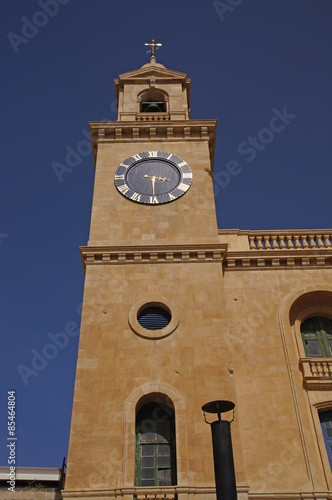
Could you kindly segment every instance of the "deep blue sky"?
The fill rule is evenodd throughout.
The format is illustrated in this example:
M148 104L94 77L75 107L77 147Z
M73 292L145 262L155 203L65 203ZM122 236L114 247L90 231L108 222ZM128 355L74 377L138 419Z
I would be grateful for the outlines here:
M31 368L32 356L51 342L49 334L55 334L78 324L83 288L83 274L78 247L87 244L94 174L92 155L86 154L77 166L59 182L52 168L52 162L65 163L66 147L75 148L84 140L89 121L116 119L113 80L120 73L139 68L149 60L143 44L153 38L163 43L157 59L168 68L187 73L192 79L191 109L193 118L218 119L215 172L222 179L229 160L238 161L240 174L231 177L227 186L218 188L216 200L219 227L247 229L331 228L331 177L332 1L326 0L223 0L230 8L223 13L220 1L218 13L211 0L70 0L51 16L36 14L42 10L37 0L6 0L2 4L0 48L2 64L1 119L1 211L0 234L1 282L0 312L1 316L0 465L7 466L6 431L7 390L15 389L17 394L18 466L59 467L67 451L78 337L71 337L67 346L24 384L17 367L23 365ZM276 115L274 110L292 115L282 130L271 132L271 126L281 128L282 122L271 119ZM250 136L263 138L255 152L248 152ZM27 24L23 17L40 25L37 30Z

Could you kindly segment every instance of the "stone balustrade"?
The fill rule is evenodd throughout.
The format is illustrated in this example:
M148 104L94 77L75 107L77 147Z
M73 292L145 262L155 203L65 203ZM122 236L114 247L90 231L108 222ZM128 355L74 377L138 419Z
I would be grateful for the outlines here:
M300 358L300 365L303 375L303 380L305 385L308 389L319 390L323 390L332 389L332 358Z
M165 112L158 112L150 113L152 112L146 113L141 112L136 114L136 120L141 121L165 121L170 120L170 116L169 113Z
M332 377L332 358L301 358L301 364L303 368L303 372L305 377L314 377L318 378L323 377Z
M159 490L157 491L152 489L151 491L139 494L138 493L134 494L133 499L134 500L177 500L178 497L175 490L173 492L169 491L165 492Z
M305 230L299 231L301 230L292 231L286 230L288 231L249 231L248 234L249 244L250 250L312 250L331 249L332 245L332 230L313 230L309 231Z

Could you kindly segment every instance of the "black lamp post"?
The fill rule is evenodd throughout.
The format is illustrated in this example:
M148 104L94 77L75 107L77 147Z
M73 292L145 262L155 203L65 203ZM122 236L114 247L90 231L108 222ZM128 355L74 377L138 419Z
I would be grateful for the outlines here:
M235 476L233 455L230 424L234 419L234 410L235 404L230 401L219 400L206 403L202 408L205 420L211 427L213 448L215 475L217 500L237 500L236 483ZM211 423L207 422L204 412L218 414L218 420ZM221 414L233 410L233 418L231 421L221 420Z

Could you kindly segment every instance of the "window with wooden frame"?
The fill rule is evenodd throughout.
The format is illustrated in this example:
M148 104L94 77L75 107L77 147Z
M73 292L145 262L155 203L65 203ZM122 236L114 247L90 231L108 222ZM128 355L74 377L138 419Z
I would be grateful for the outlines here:
M311 357L332 357L332 320L324 317L310 317L301 324L301 333L306 356Z
M174 411L162 402L150 402L142 407L138 412L136 418L136 428L135 481L135 486L166 486L175 485L177 481L176 466L175 420Z
M327 453L328 456L331 469L332 471L332 411L325 411L319 413L320 422Z

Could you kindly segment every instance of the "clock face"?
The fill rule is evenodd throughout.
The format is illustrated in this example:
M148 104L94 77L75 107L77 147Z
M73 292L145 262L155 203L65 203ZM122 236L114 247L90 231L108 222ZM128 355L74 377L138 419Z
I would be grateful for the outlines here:
M157 151L149 151L136 154L128 158L121 163L117 169L115 175L115 184L120 193L129 199L136 202L146 204L160 204L172 201L182 196L189 189L192 179L192 173L188 164L176 155Z

